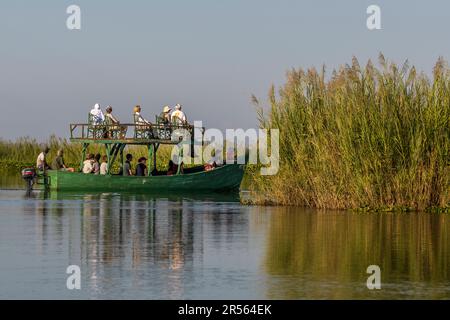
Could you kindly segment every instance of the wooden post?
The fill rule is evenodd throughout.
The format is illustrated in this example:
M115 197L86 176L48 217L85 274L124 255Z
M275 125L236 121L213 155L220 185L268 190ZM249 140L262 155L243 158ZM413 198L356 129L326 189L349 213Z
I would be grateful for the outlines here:
M157 151L159 148L159 144L154 144L153 160L154 171L155 170L157 169Z
M120 147L120 157L122 172L123 174L124 161L124 157L123 155L124 149L126 145L124 144L123 143Z
M153 158L154 152L154 144L149 144L148 146L147 144L148 152L148 173L147 173L149 177L151 175L152 169L151 159Z
M178 156L178 160L179 164L178 163L177 173L175 174L179 175L181 173L181 169L183 162L181 161L183 157L183 143L180 143L181 147L179 150Z
M111 153L111 149L109 144L105 144L106 153L107 157L107 163L108 165L107 174L109 174L110 167Z
M80 169L79 171L81 172L83 170L84 162L86 158L86 152L89 145L89 143L83 143L82 152L82 157L80 165Z

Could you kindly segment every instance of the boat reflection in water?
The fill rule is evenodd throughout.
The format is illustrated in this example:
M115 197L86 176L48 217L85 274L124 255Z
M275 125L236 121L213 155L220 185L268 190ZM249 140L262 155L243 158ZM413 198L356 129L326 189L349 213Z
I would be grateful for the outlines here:
M26 212L35 212L36 243L39 254L45 254L52 250L51 240L67 247L68 264L79 265L82 270L88 270L87 279L84 284L93 296L97 292L101 297L110 292L113 296L119 282L119 289L131 288L134 293L141 291L145 299L145 291L150 288L150 297L182 298L186 273L193 272L194 264L203 262L193 258L203 257L204 233L205 224L220 231L223 219L229 225L234 224L234 220L243 220L235 213L240 213L239 194L229 194L195 195L159 194L155 197L142 194L116 194L112 193L88 194L53 192L33 192L31 197L34 201L26 201Z
M450 298L450 216L443 214L412 213L408 214L368 214L273 207L252 207L239 205L239 195L159 195L109 194L33 193L30 199L16 193L0 195L0 211L9 210L9 215L0 215L0 228L3 244L8 243L12 245L0 245L0 259L11 264L10 268L2 267L4 286L10 296L40 298L179 299L295 299L435 298ZM80 265L82 272L82 291L70 292L65 288L66 268L70 265ZM368 265L380 265L382 290L368 290L366 286ZM0 296L8 295L0 289Z

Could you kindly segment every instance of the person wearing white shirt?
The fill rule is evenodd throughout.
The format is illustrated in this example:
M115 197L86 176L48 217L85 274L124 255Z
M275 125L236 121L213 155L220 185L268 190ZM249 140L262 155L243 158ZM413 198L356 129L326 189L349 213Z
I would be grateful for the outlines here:
M149 121L142 117L141 113L140 115L141 109L141 108L138 104L134 109L135 119L135 123L141 125L150 125L151 123Z
M90 154L86 157L88 158L83 162L83 167L82 172L85 174L89 174L93 173L94 169L93 163L94 161L94 155Z
M42 152L38 155L36 162L36 167L39 168L37 169L42 171L45 169L49 169L49 166L46 161L46 157L50 150L49 147L45 147Z
M187 124L187 118L185 114L182 110L182 106L179 104L178 103L175 107L175 111L172 112L171 117L172 121L177 122L175 123L183 125Z
M97 103L90 112L90 113L93 117L94 123L94 125L98 125L103 123L105 121L105 117L103 113L99 104Z

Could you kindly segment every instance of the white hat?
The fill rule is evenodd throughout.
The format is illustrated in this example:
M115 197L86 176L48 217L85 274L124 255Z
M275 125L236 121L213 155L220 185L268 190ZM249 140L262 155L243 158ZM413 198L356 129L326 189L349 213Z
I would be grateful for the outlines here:
M171 108L169 106L165 106L163 110L164 113L167 113L171 111Z
M179 104L178 103L175 107L176 110L181 110L182 106Z

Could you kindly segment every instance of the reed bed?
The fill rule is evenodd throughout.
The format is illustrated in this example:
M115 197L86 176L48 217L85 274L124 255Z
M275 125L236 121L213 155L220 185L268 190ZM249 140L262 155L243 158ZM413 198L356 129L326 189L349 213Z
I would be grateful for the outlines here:
M378 68L370 60L365 67L361 67L357 59L353 58L351 65L342 66L327 79L324 67L319 71L314 68L288 71L285 85L276 94L274 86L270 90L268 112L254 96L261 127L280 129L280 170L277 175L265 177L259 175L257 170L251 170L254 202L260 204L298 205L319 208L377 210L423 210L433 208L449 208L450 82L450 70L444 59L439 59L434 67L432 79L410 67L407 62L400 66L387 61L380 53Z

